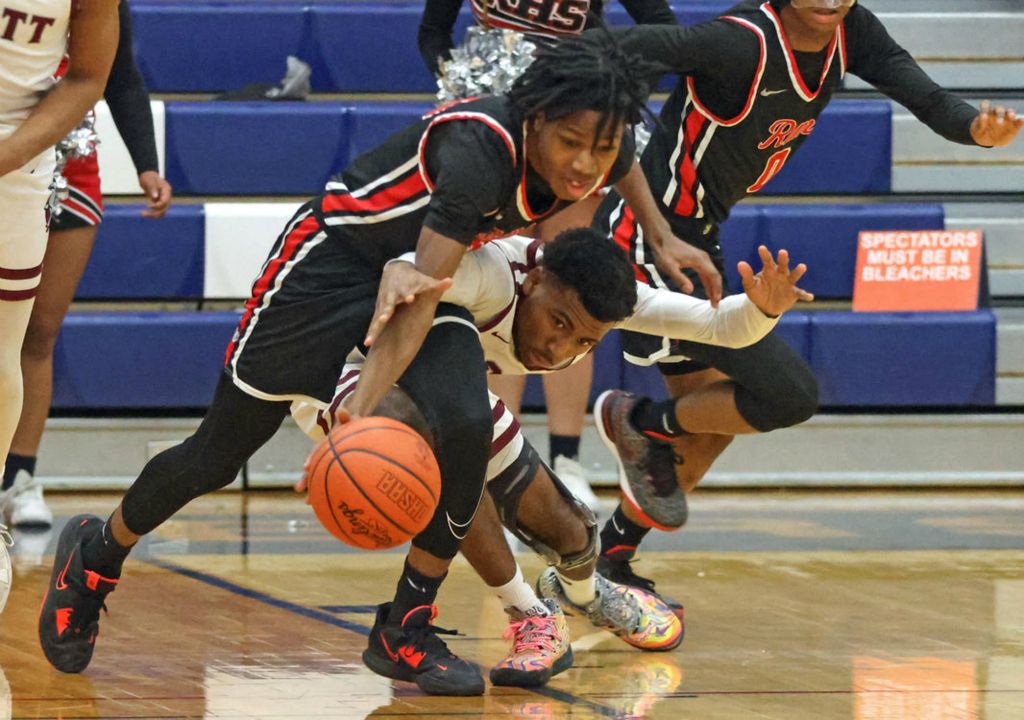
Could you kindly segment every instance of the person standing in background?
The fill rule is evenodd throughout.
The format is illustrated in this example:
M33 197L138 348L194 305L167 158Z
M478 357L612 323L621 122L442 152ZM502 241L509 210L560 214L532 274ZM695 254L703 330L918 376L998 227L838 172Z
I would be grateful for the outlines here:
M69 193L51 218L49 240L43 261L44 271L38 286L21 353L24 400L20 418L11 443L0 494L0 507L7 522L14 527L52 525L52 513L44 501L42 486L34 477L38 450L51 402L53 378L53 352L60 329L87 263L103 213L97 153L69 159L62 174L67 178ZM171 186L160 174L149 96L132 54L132 35L130 11L126 2L122 0L118 8L119 39L112 67L103 94L118 130L130 153L147 206L142 215L159 219L166 213L172 194Z

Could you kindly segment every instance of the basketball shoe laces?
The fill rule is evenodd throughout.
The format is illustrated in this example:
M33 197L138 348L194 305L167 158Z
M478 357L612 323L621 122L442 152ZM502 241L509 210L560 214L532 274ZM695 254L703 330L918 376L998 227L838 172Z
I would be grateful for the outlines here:
M440 634L457 636L459 631L442 628L429 622L423 626L409 627L403 627L404 633L414 648L426 652L428 656L435 658L455 657L442 639L436 636Z
M656 593L656 582L650 579L636 574L632 568L632 564L633 560L620 560L607 558L608 564L613 567L613 572L609 574L614 582L638 588L652 593Z
M511 623L503 633L503 638L507 640L514 637L513 654L517 655L529 651L555 651L555 644L552 639L557 630L554 616L531 616Z
M631 633L640 627L642 617L642 613L634 596L628 592L628 588L620 588L614 589L607 585L600 597L600 606L603 614L614 621L617 626L628 629Z
M98 629L98 623L100 611L109 612L105 604L106 592L91 590L78 578L69 578L67 582L75 586L78 597L75 601L69 627L78 632L88 631L90 634ZM86 574L93 572L86 570Z

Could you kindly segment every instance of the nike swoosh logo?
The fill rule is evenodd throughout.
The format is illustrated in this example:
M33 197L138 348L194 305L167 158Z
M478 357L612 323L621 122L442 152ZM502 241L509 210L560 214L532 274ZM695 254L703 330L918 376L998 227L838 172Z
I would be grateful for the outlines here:
M65 566L59 575L55 583L55 589L60 590L67 589L68 586L65 581L66 574L74 555L77 550L76 546L72 551Z
M399 662L399 654L392 651L388 645L384 636L383 633L380 633L380 640L383 647L385 651L393 662Z
M759 94L763 97L767 97L787 92L787 89L773 90L768 90L767 88L763 88Z
M611 519L613 526L620 535L624 535L624 531L619 525L616 520L614 514Z
M667 417L663 416L662 419L662 424L666 432L667 433L671 434L672 430L669 426L667 421Z
M450 531L458 540L463 540L468 533L469 526L472 522L472 517L464 523L459 523L453 520L446 510L446 517ZM460 535L459 529L462 531Z

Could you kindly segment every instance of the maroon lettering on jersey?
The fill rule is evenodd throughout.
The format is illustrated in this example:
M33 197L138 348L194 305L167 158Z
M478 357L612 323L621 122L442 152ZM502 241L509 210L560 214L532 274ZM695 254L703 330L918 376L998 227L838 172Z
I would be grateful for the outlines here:
M757 146L761 151L770 147L779 148L783 147L802 135L810 135L817 121L813 118L799 124L793 119L779 119L772 123L769 128L770 136Z
M7 40L14 40L15 33L21 24L27 23L35 26L27 44L38 44L41 40L44 31L47 27L54 26L56 18L37 15L30 16L25 12L5 7L0 14L0 18L6 19L2 35L0 35L0 39Z
M530 27L518 27L517 29L538 32L550 32L554 34L577 34L582 32L590 5L590 0L494 0L486 3L486 9L482 8L480 2L476 0L473 4L476 15L486 23L500 27L507 26L502 20L523 23Z

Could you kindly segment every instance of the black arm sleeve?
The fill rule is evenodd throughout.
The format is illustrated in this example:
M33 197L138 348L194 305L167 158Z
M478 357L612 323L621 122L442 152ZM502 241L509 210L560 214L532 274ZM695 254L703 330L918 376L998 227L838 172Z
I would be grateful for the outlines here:
M485 217L500 209L515 190L516 184L514 163L505 142L496 132L479 121L449 121L432 131L426 147L427 171L435 185L423 224L434 231L468 245L479 233Z
M904 106L936 133L953 142L970 145L976 145L970 134L970 125L978 113L977 109L936 84L913 59L907 51L895 42L875 15L859 4L852 9L845 22L848 33L849 70Z
M146 87L135 63L132 51L132 34L130 13L126 0L121 0L119 7L120 38L104 94L104 98L108 104L115 124L126 145L138 174L148 171L158 171L159 165L153 125L153 119Z
M439 72L439 58L446 60L450 59L450 52L453 46L452 32L462 4L462 0L426 0L418 31L417 41L420 53L429 71L436 76Z
M666 0L620 0L621 4L636 24L651 24L678 25L677 20Z

